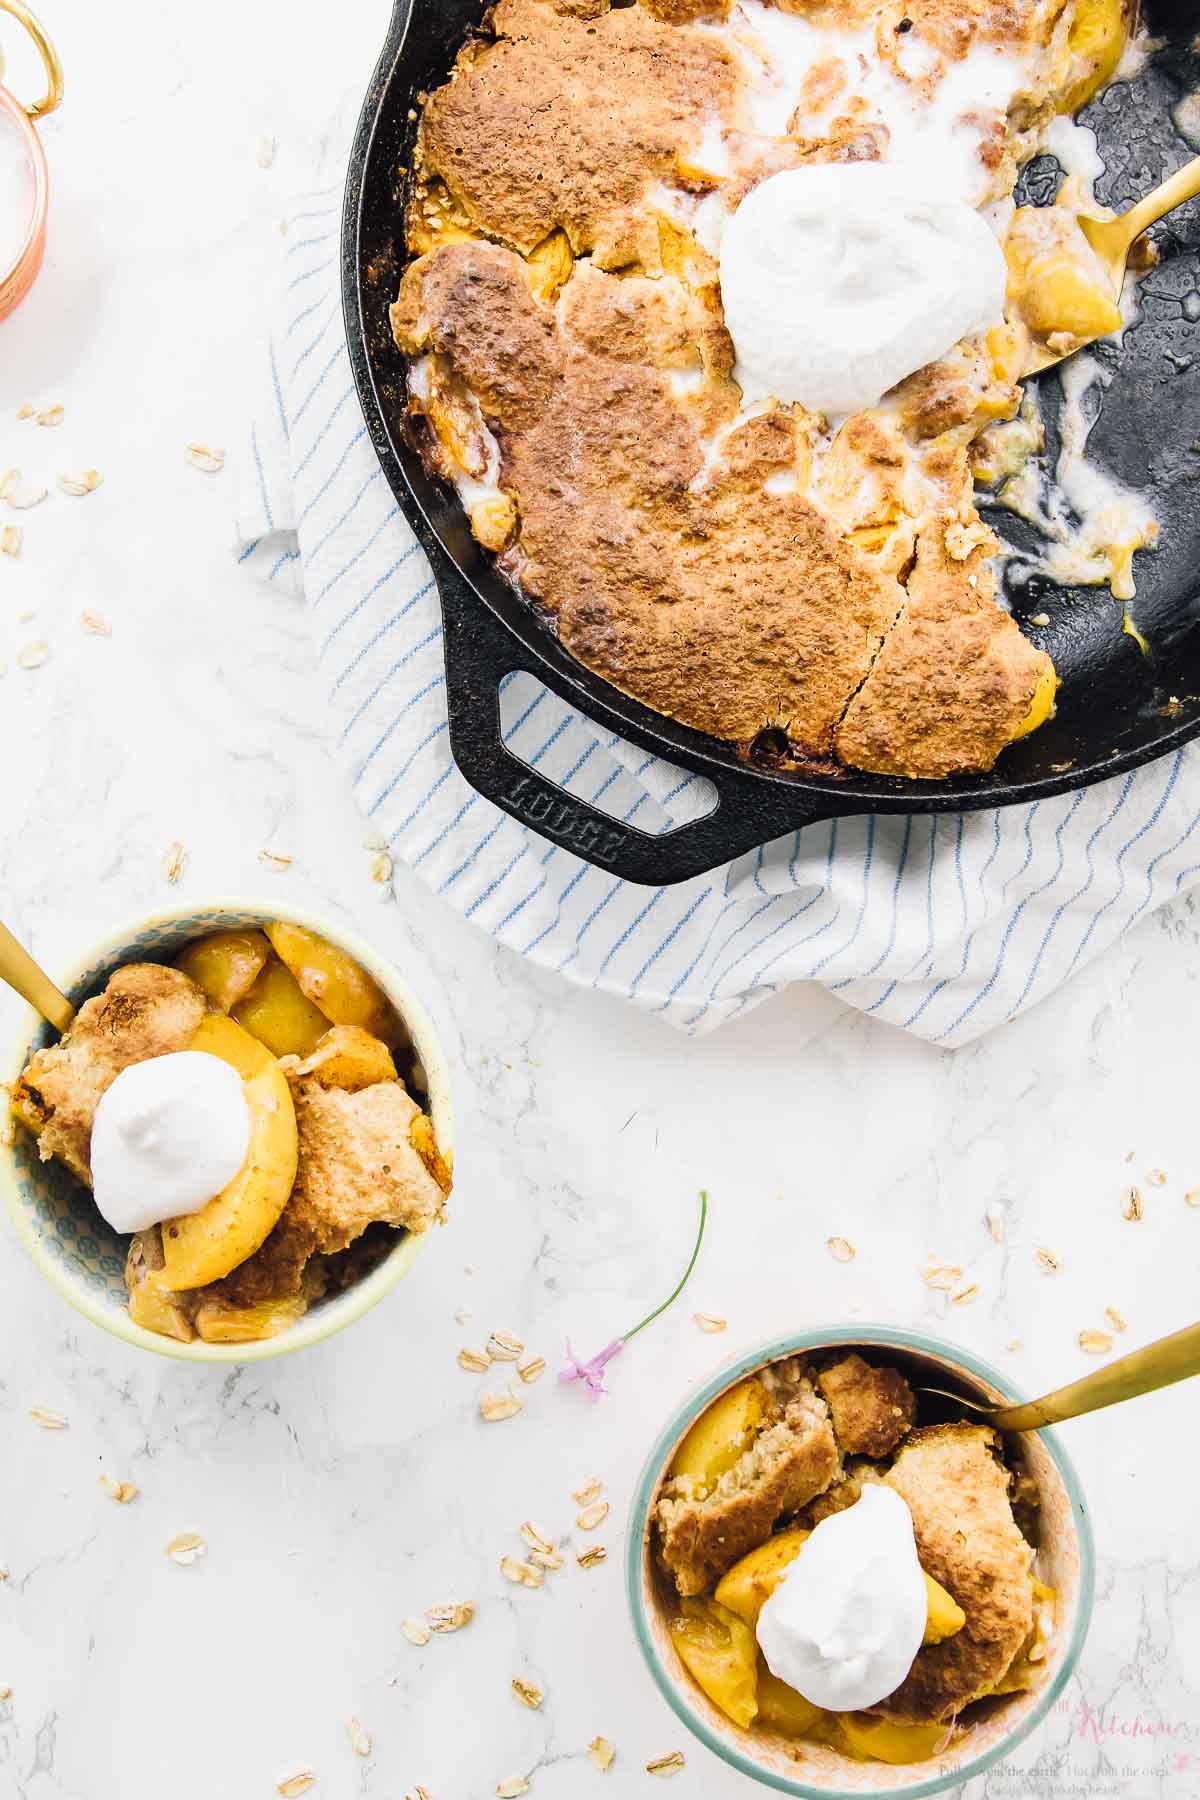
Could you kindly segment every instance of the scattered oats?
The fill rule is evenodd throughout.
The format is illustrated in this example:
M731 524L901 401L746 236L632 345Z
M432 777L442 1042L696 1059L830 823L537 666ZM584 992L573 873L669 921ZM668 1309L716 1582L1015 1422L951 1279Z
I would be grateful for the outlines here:
M198 443L189 443L186 448L186 459L195 469L210 474L220 472L224 467L226 453L224 449L212 447Z
M106 1495L119 1504L125 1505L131 1502L138 1496L139 1490L135 1483L123 1480L116 1480L106 1474L99 1477L99 1484Z
M64 1415L52 1409L39 1405L30 1409L30 1417L38 1425L44 1429L51 1430L61 1430L67 1428L68 1420Z
M513 1777L502 1781L497 1784L495 1791L500 1800L515 1800L530 1791L530 1783L525 1778Z
M61 404L55 404L36 413L36 423L42 427L54 427L60 424L65 414L65 407Z
M951 1295L951 1303L961 1306L971 1304L979 1295L978 1284L970 1283L959 1289Z
M259 137L256 147L256 160L259 167L263 169L268 169L273 165L276 153L276 138L270 134L264 134Z
M310 1769L303 1769L277 1783L277 1792L287 1800L295 1800L314 1786L316 1777Z
M425 1617L432 1631L436 1633L446 1633L455 1631L464 1627L470 1623L476 1613L472 1602L439 1604L426 1609Z
M1122 1210L1124 1218L1128 1221L1140 1221L1144 1215L1144 1205L1141 1193L1138 1187L1134 1186L1129 1188L1126 1194Z
M370 867L371 879L377 884L385 886L392 881L394 868L392 856L385 851L374 854Z
M371 831L363 838L362 843L363 848L370 851L379 851L387 848L387 839L379 831Z
M27 402L21 405L18 410L16 416L19 421L23 421L35 416L37 409L31 404Z
M577 1562L579 1567L586 1569L603 1563L607 1558L607 1551L603 1545L593 1545L577 1554Z
M0 1703L6 1702L11 1698L13 1690L10 1686L0 1687Z
M727 1321L723 1316L697 1312L694 1316L694 1322L703 1333L714 1334L722 1332L727 1328Z
M1127 1330L1127 1321L1119 1310L1115 1306L1110 1306L1105 1309L1104 1316L1115 1332L1122 1333Z
M193 1532L187 1532L176 1535L166 1546L166 1553L170 1559L181 1566L190 1566L207 1553L207 1543L203 1537Z
M588 1756L593 1765L602 1772L606 1772L611 1766L615 1758L615 1750L611 1743L603 1735L597 1735L588 1746Z
M1113 1348L1113 1340L1110 1334L1094 1330L1084 1330L1079 1333L1078 1340L1080 1349L1089 1354L1104 1354Z
M405 1795L405 1800L433 1800L433 1797L427 1789L420 1785L416 1785L409 1794Z
M1011 1353L1015 1353L1020 1351L1022 1347L1022 1340L1019 1338L1014 1338L1007 1341L1005 1348Z
M109 621L101 614L91 609L85 609L81 615L81 621L86 631L90 634L108 638L112 636L112 627Z
M46 487L24 482L18 469L9 469L0 481L0 496L13 510L27 510L42 503L47 497L49 491Z
M283 853L263 848L259 853L258 860L263 866L278 872L285 871L292 866L293 858L289 853Z
M583 1509L576 1518L576 1523L579 1529L586 1531L594 1530L607 1518L610 1509L607 1500L601 1498Z
M1194 1188L1187 1191L1184 1196L1186 1204L1190 1207L1200 1207L1200 1188Z
M511 1683L511 1689L514 1696L521 1704L532 1710L538 1709L542 1704L544 1696L543 1691L534 1684L520 1677L515 1677Z
M962 1267L932 1262L918 1271L928 1287L940 1291L948 1291L954 1287L963 1274Z
M667 1777L675 1775L685 1767L685 1759L682 1753L676 1750L662 1757L653 1759L646 1764L646 1771L654 1776Z
M532 1521L524 1521L519 1528L519 1535L529 1549L546 1554L552 1553L555 1547L551 1537Z
M544 1574L541 1568L507 1554L500 1559L499 1569L505 1579L516 1585L521 1585L534 1589L540 1588L544 1581Z
M362 1759L371 1756L373 1746L371 1735L358 1716L351 1716L346 1722L346 1732L352 1751Z
M57 477L57 485L63 493L73 497L83 497L95 491L102 483L103 478L95 467L80 471L67 473L60 473Z
M544 1357L536 1355L531 1357L527 1357L518 1362L517 1369L518 1376L525 1384L531 1384L539 1380L545 1371L546 1365Z
M1035 1250L1035 1259L1040 1270L1048 1274L1057 1274L1061 1269L1061 1260L1048 1248L1040 1246Z
M479 1373L486 1372L490 1367L490 1360L484 1352L472 1347L463 1347L458 1353L457 1360L460 1366L470 1372Z
M1004 1234L1004 1215L998 1207L990 1207L986 1209L985 1218L990 1235L993 1241L998 1243L1002 1241Z
M530 1552L529 1561L538 1568L553 1572L562 1568L564 1559L560 1552L553 1549L546 1551L535 1549Z
M429 1643L431 1635L431 1628L424 1618L410 1617L401 1620L401 1631L409 1643L417 1647L423 1647Z
M834 1236L827 1239L827 1248L835 1260L846 1263L854 1259L856 1252L854 1245L844 1237Z
M1168 1179L1167 1175L1162 1169L1153 1169L1147 1173L1146 1179L1151 1186L1161 1187L1167 1185Z
M16 558L20 553L22 541L22 529L18 526L9 524L0 529L0 553L11 558Z
M524 1352L524 1344L512 1333L505 1331L497 1331L490 1335L486 1345L487 1353L493 1361L518 1361Z
M0 1584L2 1584L9 1579L10 1572L6 1567L0 1566Z
M589 1477L573 1495L574 1500L582 1506L588 1504L597 1498L603 1491L604 1484L596 1477Z
M516 1394L510 1392L506 1394L490 1394L483 1396L479 1404L480 1415L487 1422L501 1422L517 1415L522 1409L522 1402Z
M454 1313L455 1322L461 1326L464 1326L472 1320L473 1314L469 1309L461 1308Z
M31 671L41 667L48 661L50 653L49 647L45 640L33 640L17 651L15 658L17 665L23 669Z
M169 885L177 885L182 876L188 862L188 854L183 844L178 840L173 840L167 848L161 860L162 875Z

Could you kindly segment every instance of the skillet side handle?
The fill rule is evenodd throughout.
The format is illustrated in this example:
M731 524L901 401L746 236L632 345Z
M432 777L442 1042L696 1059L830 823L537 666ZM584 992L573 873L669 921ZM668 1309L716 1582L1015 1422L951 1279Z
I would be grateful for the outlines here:
M830 816L800 793L779 795L752 777L724 771L715 779L719 803L710 814L658 837L641 831L575 797L517 756L503 743L498 688L507 675L522 670L542 676L510 633L480 602L438 546L428 544L442 602L450 743L458 770L478 793L521 823L585 861L633 884L657 887L680 883L704 874L788 832Z

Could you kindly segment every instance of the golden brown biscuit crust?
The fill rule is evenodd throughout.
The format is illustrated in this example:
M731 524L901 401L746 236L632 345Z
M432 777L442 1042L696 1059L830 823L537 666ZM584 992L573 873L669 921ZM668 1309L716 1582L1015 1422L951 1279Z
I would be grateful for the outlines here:
M1015 1524L1010 1499L1010 1475L1000 1459L1000 1435L984 1425L954 1424L917 1429L905 1440L884 1480L907 1502L912 1516L918 1554L923 1569L946 1588L967 1615L964 1627L950 1639L921 1649L905 1682L873 1711L899 1722L930 1722L950 1719L1001 1680L1028 1637L1033 1624L1032 1549Z
M874 772L910 778L936 778L967 770L988 770L1029 713L1040 682L1054 673L1049 657L1026 640L1011 617L996 605L993 595L994 577L981 549L958 561L948 552L947 535L954 523L941 522L921 535L903 609L860 691L853 698L836 734L837 755L848 764Z
M413 1129L424 1116L399 1081L384 1081L352 1092L324 1087L316 1077L293 1078L292 1089L298 1127L299 1161L296 1182L282 1216L259 1250L214 1289L238 1306L300 1293L305 1267L313 1256L335 1254L353 1243L376 1220L417 1233L426 1230L442 1215L444 1195L412 1140Z
M119 1072L135 1063L187 1048L208 1006L202 990L183 972L154 963L129 963L113 973L103 993L85 1002L61 1041L34 1053L13 1091L13 1112L36 1134L41 1160L57 1157L85 1184L91 1187L90 1146L92 1125L98 1101Z
M880 1459L889 1455L912 1427L915 1416L915 1400L909 1383L896 1368L872 1365L855 1352L824 1367L816 1376L817 1386L829 1406L834 1433L843 1455Z
M699 1595L743 1555L766 1539L779 1518L801 1507L829 1485L840 1468L839 1452L822 1405L805 1382L799 1397L788 1405L781 1421L768 1425L705 1499L693 1499L686 1483L666 1483L656 1508L660 1552L681 1596Z

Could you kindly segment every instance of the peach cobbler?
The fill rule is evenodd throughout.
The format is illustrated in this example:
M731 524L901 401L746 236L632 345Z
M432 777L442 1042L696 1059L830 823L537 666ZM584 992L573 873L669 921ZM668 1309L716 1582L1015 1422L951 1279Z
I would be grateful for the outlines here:
M1003 749L1051 715L1057 683L1050 657L1027 640L997 598L997 540L977 510L975 481L1012 475L1038 445L1035 426L997 437L1021 412L1023 375L1122 323L1118 300L1075 220L1094 208L1087 169L1072 167L1055 206L1039 211L1013 205L1020 169L1045 146L1069 155L1070 116L1113 77L1131 30L1131 0L496 0L420 116L405 221L408 261L391 315L395 341L408 360L409 407L428 462L459 489L476 537L582 663L657 711L739 747L786 743L786 763L922 778L989 769ZM1089 579L1109 582L1150 535L1093 555ZM833 283L818 317L795 299L814 272Z
M218 930L189 942L173 963L131 962L113 972L103 991L85 1002L60 1040L33 1053L12 1093L12 1113L35 1137L42 1160L57 1159L89 1190L106 1221L129 1240L125 1275L131 1319L149 1330L185 1341L244 1342L275 1336L298 1321L314 1301L347 1285L383 1260L399 1231L421 1233L441 1218L452 1176L421 1098L425 1081L402 1022L374 979L343 951L296 924L276 920L261 930Z
M652 1512L652 1547L671 1641L691 1679L740 1728L830 1746L843 1755L895 1763L919 1762L949 1749L975 1709L1036 1684L1054 1626L1055 1593L1036 1574L1037 1490L998 1432L954 1417L920 1424L914 1392L900 1369L856 1351L833 1350L773 1363L722 1393L692 1426L674 1453Z

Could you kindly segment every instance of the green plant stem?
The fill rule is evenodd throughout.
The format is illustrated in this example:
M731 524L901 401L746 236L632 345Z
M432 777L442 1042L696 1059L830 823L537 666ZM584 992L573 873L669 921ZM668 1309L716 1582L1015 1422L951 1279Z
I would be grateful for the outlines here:
M626 1342L655 1320L672 1305L682 1292L689 1280L697 1262L705 1232L708 1208L708 1192L702 1189L699 1194L700 1204L700 1214L698 1230L691 1256L683 1275L671 1294L657 1307L629 1331L623 1335L622 1342Z

